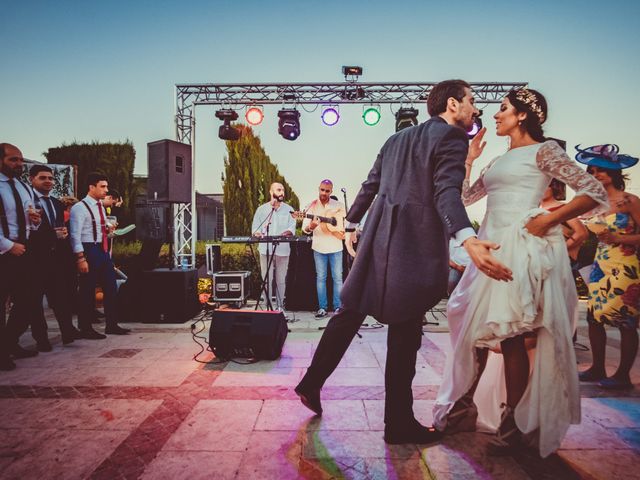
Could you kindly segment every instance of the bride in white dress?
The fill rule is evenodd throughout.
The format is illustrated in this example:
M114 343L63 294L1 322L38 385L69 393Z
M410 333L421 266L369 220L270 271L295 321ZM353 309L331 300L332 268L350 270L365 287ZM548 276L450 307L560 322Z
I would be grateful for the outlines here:
M497 432L489 447L492 454L509 454L524 443L537 444L541 456L545 457L558 448L570 424L580 422L580 400L575 356L572 343L572 330L576 315L577 295L560 223L596 208L607 209L607 196L602 186L570 159L555 141L545 141L541 125L546 120L547 106L544 97L534 89L520 89L508 93L495 117L498 136L510 136L510 149L487 166L473 185L469 186L471 166L484 147L483 131L471 144L467 161L467 179L463 185L463 201L468 205L487 195L487 210L477 237L501 244L495 256L513 271L513 281L505 283L490 279L491 272L482 272L470 264L449 300L447 311L453 351L448 357L443 380L434 409L434 424L439 430L451 433L481 429ZM562 180L576 192L575 198L551 214L537 207L552 178Z

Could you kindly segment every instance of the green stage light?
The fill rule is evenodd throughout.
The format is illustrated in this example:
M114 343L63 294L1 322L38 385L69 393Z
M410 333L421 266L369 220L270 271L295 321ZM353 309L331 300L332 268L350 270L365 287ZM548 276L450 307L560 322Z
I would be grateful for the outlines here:
M364 109L362 116L364 123L369 126L373 126L377 124L380 120L381 116L379 107L371 106Z

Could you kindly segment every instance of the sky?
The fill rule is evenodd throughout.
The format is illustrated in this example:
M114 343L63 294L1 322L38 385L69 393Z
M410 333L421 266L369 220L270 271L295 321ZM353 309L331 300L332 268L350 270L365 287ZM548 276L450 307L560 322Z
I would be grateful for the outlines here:
M27 158L43 161L46 149L75 142L131 140L137 152L135 174L147 173L147 143L164 138L175 139L175 83L340 82L342 64L363 66L362 82L438 81L453 77L478 82L525 82L545 95L550 105L545 134L567 140L571 157L576 144L618 143L622 152L640 157L638 81L640 77L640 2L610 1L469 2L399 1L252 1L69 1L45 2L0 0L4 22L0 34L0 58L4 66L0 81L0 141L16 144ZM301 113L301 136L292 143L277 135L277 106L265 107L265 120L255 130L268 154L305 205L316 197L320 179L333 178L336 191L345 187L350 203L385 140L394 133L395 120L388 106L382 106L382 121L372 128L361 120L362 106L340 106L341 120L334 128L321 125L320 110ZM214 118L215 106L196 107L196 189L202 193L220 193L225 144L216 136L220 121ZM474 172L507 149L506 139L495 136L492 118L498 105L483 108L488 144ZM640 194L640 165L630 170L632 180L629 191ZM484 202L468 207L471 219L482 220ZM427 120L425 105L418 105L421 121Z

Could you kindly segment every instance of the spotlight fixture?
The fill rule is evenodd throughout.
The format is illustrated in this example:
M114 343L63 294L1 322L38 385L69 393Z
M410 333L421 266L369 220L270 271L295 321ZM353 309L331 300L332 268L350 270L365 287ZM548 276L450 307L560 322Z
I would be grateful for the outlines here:
M342 66L342 72L344 76L361 76L363 72L363 68L359 66Z
M414 108L401 108L395 113L396 121L396 132L409 127L414 126L418 124L417 115L418 117L418 110Z
M219 119L223 121L223 125L219 126L219 138L225 140L229 140L233 141L239 139L241 134L239 130L231 126L231 121L234 121L238 119L238 114L236 111L228 109L225 109L216 111L215 116Z
M381 117L380 110L378 106L369 106L364 108L362 116L364 123L369 126L374 126L379 122Z
M325 106L322 110L321 117L323 124L327 126L332 126L337 124L340 118L339 112L337 106Z
M471 127L467 132L467 135L469 139L473 139L483 127L483 124L481 118L480 118L482 114L482 110L480 110L478 115L474 117L473 125Z
M245 115L246 120L250 125L255 126L260 125L264 119L264 115L262 107L258 106L253 106L248 108Z
M296 109L283 109L278 112L279 123L278 121L278 132L284 139L293 141L297 139L300 134L300 124L299 120L300 114Z

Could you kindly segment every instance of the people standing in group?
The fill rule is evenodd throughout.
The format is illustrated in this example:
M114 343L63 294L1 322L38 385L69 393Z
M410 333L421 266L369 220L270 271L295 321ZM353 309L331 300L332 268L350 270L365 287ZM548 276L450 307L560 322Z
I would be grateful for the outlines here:
M477 425L497 432L489 446L490 453L497 455L513 453L530 440L537 444L543 458L558 448L570 424L580 422L580 399L572 337L577 304L577 295L560 224L596 208L608 209L607 197L603 187L571 160L555 141L545 141L541 125L547 120L547 103L541 93L531 89L523 88L509 92L495 115L497 136L509 136L509 151L490 162L473 185L468 184L472 167L485 146L481 141L486 129L482 130L472 143L466 163L467 172L463 189L463 201L468 205L487 195L487 210L477 236L501 243L497 257L512 268L514 281L507 284L489 281L481 270L470 264L449 300L447 312L453 349L447 360L443 379L434 408L434 423L442 432L474 431ZM565 205L550 213L539 208L542 196L552 178L558 178L576 191L576 196ZM529 337L536 345L530 364L525 342Z
M589 296L587 314L589 337L593 358L591 367L580 373L580 381L597 381L602 389L619 390L631 388L630 372L638 351L638 328L640 316L640 198L624 191L628 177L621 171L636 164L639 159L620 154L617 145L600 145L580 150L575 159L588 166L587 171L599 181L606 190L610 205L609 211L586 225L598 235L598 245L594 262L587 283ZM620 329L620 363L614 374L608 378L605 368L606 336L605 325Z
M342 203L332 198L333 184L330 179L320 181L318 198L309 204L305 211L306 215L302 225L303 232L313 235L312 244L316 274L316 286L319 308L315 314L316 318L326 317L328 310L327 285L327 273L330 268L333 289L332 294L332 305L337 314L340 308L340 297L343 281L343 249L345 208ZM336 221L330 223L328 220Z
M31 325L32 335L36 341L38 351L47 352L52 350L47 334L47 326L43 308L43 296L46 295L48 303L53 310L60 329L63 344L68 344L80 337L80 333L73 325L72 320L76 281L72 278L77 275L74 266L74 261L67 229L64 222L64 206L58 199L50 195L55 183L53 171L49 166L37 164L29 169L29 177L34 193L34 202L41 210L42 221L39 229L33 232L29 240L28 246L34 257L35 263L38 267L38 273L32 281L36 283L37 299L33 306L33 312Z
M270 200L257 208L253 218L251 229L252 235L256 237L271 236L293 236L295 232L295 220L292 215L293 208L284 202L286 191L281 183L275 182L270 185L269 194ZM269 304L274 292L272 286L275 275L276 290L275 292L276 302L275 308L283 312L285 304L286 277L290 254L290 245L286 242L275 243L267 242L261 242L258 246L260 257L260 265L262 277L266 284L264 291L268 299L266 304Z
M106 214L102 202L108 191L108 180L105 175L98 173L89 173L85 184L88 189L87 196L72 207L70 217L70 230L72 250L76 258L77 269L80 275L79 286L78 324L82 338L91 339L104 339L106 336L94 330L92 326L95 308L95 288L99 282L104 293L105 333L120 335L127 334L130 330L118 325L116 273L108 248L108 238L109 229L113 227L107 225Z
M39 352L22 348L19 343L20 334L25 331L31 321L30 308L34 305L35 295L32 283L38 272L31 249L27 247L30 234L39 227L41 220L40 214L34 207L33 191L19 179L23 171L24 159L20 149L8 143L0 143L0 316L0 370L13 370L16 366L12 359L25 358L35 356ZM10 318L6 321L6 305L9 297L13 304Z
M431 119L420 125L402 130L389 138L380 151L374 164L347 214L346 245L352 256L355 227L371 206L353 265L342 289L341 301L343 310L331 318L322 336L306 374L295 389L303 404L317 414L322 414L320 392L324 383L337 366L367 315L373 315L378 321L388 324L387 355L385 370L385 425L384 438L387 443L428 443L440 438L439 432L420 424L414 416L411 384L415 375L417 352L421 344L423 314L446 294L448 269L447 238L453 236L465 247L473 260L494 279L510 280L510 271L490 254L498 245L477 239L461 200L461 190L468 147L467 132L478 113L469 84L458 79L438 83L430 92L427 103Z

